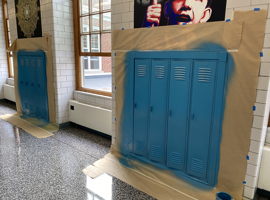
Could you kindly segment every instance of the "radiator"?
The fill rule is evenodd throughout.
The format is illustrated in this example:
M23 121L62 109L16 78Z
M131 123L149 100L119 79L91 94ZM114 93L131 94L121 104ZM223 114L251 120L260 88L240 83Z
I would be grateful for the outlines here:
M265 146L263 149L261 164L259 178L258 184L258 188L265 190L270 192L270 146Z
M4 84L4 98L14 102L16 101L15 98L15 93L14 86L8 84Z
M79 125L104 133L108 135L112 135L112 111L110 110L82 103L79 102L74 100L69 100L69 121L73 122Z

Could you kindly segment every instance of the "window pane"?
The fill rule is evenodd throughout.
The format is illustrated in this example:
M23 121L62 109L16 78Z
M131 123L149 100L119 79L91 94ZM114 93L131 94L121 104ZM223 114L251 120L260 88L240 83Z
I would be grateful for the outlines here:
M83 65L81 66L82 72L82 87L87 88L111 92L111 57L102 57L93 56L89 57L81 57L82 61L81 64Z
M102 52L111 52L111 33L105 33L107 34L102 34L101 37L101 48Z
M89 12L89 0L81 0L81 14L88 14Z
M8 21L7 19L7 26L9 32L10 30L9 19Z
M91 29L92 33L94 31L99 31L100 29L99 15L92 15L91 18Z
M111 0L103 0L102 5L102 9L105 10L110 10L111 8Z
M82 17L81 20L81 33L89 33L89 16L85 17Z
M10 61L11 69L11 75L14 76L14 72L13 63L13 57L10 57Z
M82 35L81 38L81 51L84 52L90 52L90 47L89 46L90 44L89 39L89 35Z
M100 52L100 38L99 40L100 35L98 34L94 34L96 35L91 35L91 52Z
M99 12L99 0L92 0L92 8L91 9L92 13L97 12Z
M103 16L103 30L110 30L111 28L111 12L107 13L104 13Z

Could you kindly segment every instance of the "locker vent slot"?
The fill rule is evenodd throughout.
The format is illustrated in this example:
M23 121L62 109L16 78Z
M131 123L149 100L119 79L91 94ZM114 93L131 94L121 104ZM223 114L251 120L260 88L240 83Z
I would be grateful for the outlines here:
M41 67L41 60L38 60L37 62L37 66L40 67Z
M155 78L158 79L163 79L165 76L165 71L164 66L155 66Z
M29 66L29 59L24 60L26 61L26 66Z
M199 72L198 79L199 82L209 83L211 79L211 68L199 68Z
M35 60L32 60L31 62L31 66L34 67L35 67Z
M191 169L192 170L199 173L202 173L203 169L203 161L198 159L192 158Z
M21 59L21 66L24 66L24 61L25 60Z
M155 157L160 158L161 156L161 151L162 153L161 147L154 145L152 145L152 156Z
M146 66L144 65L138 65L138 77L146 77Z
M181 154L180 154L176 152L172 152L170 156L170 160L172 164L179 165L181 160Z
M145 152L146 150L145 146L145 142L139 141L136 142L137 147L136 150L141 152Z
M186 71L186 67L175 67L175 80L185 81Z

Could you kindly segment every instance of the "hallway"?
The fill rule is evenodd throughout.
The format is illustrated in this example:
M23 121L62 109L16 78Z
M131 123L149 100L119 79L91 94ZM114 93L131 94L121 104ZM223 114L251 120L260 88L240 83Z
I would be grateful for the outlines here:
M38 139L24 131L1 119L0 120L0 199L3 200L60 200L76 200L127 199L147 199L152 200L153 198L125 183L120 180L105 174L93 180L82 173L82 170L96 161L100 159L110 151L111 140L107 138L73 127L58 131L51 137L44 139ZM15 103L5 101L0 103L0 115L7 114L16 113Z

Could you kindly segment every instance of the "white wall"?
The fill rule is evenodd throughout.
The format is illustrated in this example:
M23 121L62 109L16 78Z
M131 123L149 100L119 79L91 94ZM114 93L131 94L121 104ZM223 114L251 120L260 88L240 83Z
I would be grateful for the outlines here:
M73 13L72 0L52 0L52 15L54 16L46 20L51 24L53 31L53 45L54 43L53 52L54 73L55 83L55 99L57 122L59 124L64 123L69 121L68 99L73 99L73 93L75 89L75 65L74 44L73 21Z
M0 39L0 99L4 99L4 95L3 86L6 82L6 80L8 77L8 69L7 60L6 47L5 36L4 27L4 23L2 9L2 0L0 3Z

